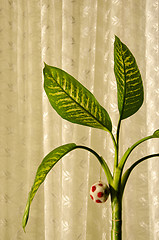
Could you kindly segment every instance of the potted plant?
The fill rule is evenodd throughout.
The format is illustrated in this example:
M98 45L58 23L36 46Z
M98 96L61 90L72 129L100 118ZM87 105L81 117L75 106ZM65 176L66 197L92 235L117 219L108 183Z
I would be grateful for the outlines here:
M23 218L23 228L25 229L29 216L30 206L35 194L40 186L44 181L49 172L62 157L71 151L79 148L86 150L94 154L104 170L108 182L108 186L102 183L94 184L91 188L91 198L99 203L105 202L110 194L112 211L112 221L111 240L122 240L122 200L125 187L128 179L133 169L140 163L148 159L155 157L159 157L159 153L148 155L139 159L131 165L128 169L124 171L124 167L127 160L132 151L140 144L152 138L159 138L159 129L153 132L152 135L145 137L133 144L127 149L123 156L119 160L119 141L120 129L122 121L136 113L141 106L144 100L144 95L141 75L134 57L126 45L115 35L114 50L114 69L117 85L117 90L119 117L116 135L114 136L112 132L112 121L107 111L99 104L94 95L73 77L64 71L58 68L49 66L46 63L43 71L44 75L44 88L51 105L61 117L73 123L100 129L109 133L114 144L115 153L113 174L110 170L106 161L96 152L92 149L86 146L77 145L73 143L66 144L59 147L50 152L43 160L38 168L33 185L29 194L28 199Z

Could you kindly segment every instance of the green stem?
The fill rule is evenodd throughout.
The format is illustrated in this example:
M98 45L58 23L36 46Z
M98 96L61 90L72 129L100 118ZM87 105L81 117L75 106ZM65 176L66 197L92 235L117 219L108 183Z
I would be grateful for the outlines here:
M116 191L112 190L111 191L111 198L112 214L112 225L111 236L111 240L121 240L122 238L122 199L120 193Z
M116 141L117 143L117 149L119 149L119 135L121 123L121 118L119 118L117 129Z
M114 173L115 171L115 170L118 164L118 150L116 141L113 134L112 133L111 131L110 134L113 141L115 151L115 155L114 166Z
M128 158L130 154L133 150L133 149L143 142L150 139L154 138L154 136L152 135L147 137L146 137L142 139L141 139L134 144L129 148L127 150L123 156L120 162L119 163L119 168L122 169L123 169L127 159L128 159Z
M107 178L109 186L110 184L111 186L113 178L109 168L107 164L103 158L101 157L103 156L99 156L94 150L90 148L85 146L78 145L74 148L80 148L88 151L95 155L99 161L101 165L102 166Z
M144 157L138 160L134 163L131 165L131 167L126 170L122 177L121 182L121 188L122 196L128 179L130 175L130 174L135 167L140 163L150 158L157 157L159 157L159 153L155 154L152 154Z
M119 135L121 123L121 118L119 118L117 129L116 140L116 142L114 138L114 141L115 153L114 168L114 174L118 165L119 151Z

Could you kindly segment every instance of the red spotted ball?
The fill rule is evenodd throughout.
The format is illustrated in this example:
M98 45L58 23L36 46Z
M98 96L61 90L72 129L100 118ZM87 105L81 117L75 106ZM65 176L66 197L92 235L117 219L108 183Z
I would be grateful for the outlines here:
M97 203L103 203L108 199L109 193L109 189L108 185L100 181L96 183L91 186L90 191L90 196L93 201Z

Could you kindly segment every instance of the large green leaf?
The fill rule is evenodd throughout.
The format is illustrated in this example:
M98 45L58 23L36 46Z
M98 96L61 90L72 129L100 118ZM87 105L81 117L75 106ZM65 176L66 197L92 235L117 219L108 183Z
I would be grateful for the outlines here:
M112 124L109 116L107 112L97 101L91 92L88 90L73 77L64 71L62 70L45 64L44 73L44 88L50 102L52 106L57 112L61 117L71 122L83 125L101 129L107 130L111 132L112 128Z
M125 44L122 43L118 37L115 37L114 50L114 70L117 83L118 97L118 106L120 115L120 119L124 119L134 114L141 106L143 102L144 95L143 92L143 86L140 72L139 71L135 58Z
M65 155L71 151L76 148L76 144L72 143L71 143L59 147L50 152L43 160L39 167L38 168L33 185L29 194L28 199L25 210L22 223L24 230L28 220L29 216L30 206L35 194L40 186L44 181L48 173L59 160Z

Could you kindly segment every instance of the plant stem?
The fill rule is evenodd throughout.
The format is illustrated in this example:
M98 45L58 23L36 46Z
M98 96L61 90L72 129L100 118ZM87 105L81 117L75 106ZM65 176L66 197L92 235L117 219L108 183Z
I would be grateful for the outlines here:
M111 186L113 178L109 168L106 162L102 157L103 156L99 156L94 150L90 148L85 146L78 145L74 148L78 149L76 148L80 148L88 151L95 155L99 161L106 175L108 182L109 186L110 184Z
M113 134L112 133L111 131L110 134L113 141L115 151L115 155L114 166L114 172L118 164L118 150L116 141Z
M127 159L128 159L128 158L130 154L133 150L135 148L140 144L147 140L154 138L154 136L152 135L141 139L134 144L129 148L127 150L124 154L119 164L119 168L122 169L123 169Z
M134 163L131 165L131 167L126 170L122 177L121 182L121 192L123 196L124 189L128 179L132 171L137 165L146 160L154 157L159 157L159 153L155 153L157 154L152 154L144 157L138 160Z
M116 139L117 147L117 152L119 149L119 135L121 123L121 118L119 118L117 129Z
M114 165L113 182L113 186L110 186L111 199L112 215L112 225L111 236L111 240L121 240L122 238L122 199L119 188L120 190L121 175L121 171L118 167L119 149L119 135L121 123L121 118L119 118L119 120L117 128L116 141L113 135L112 133L112 139L114 144L115 152Z
M122 240L122 199L121 195L117 192L113 190L111 193L111 198L112 214L112 225L111 236L111 240Z

